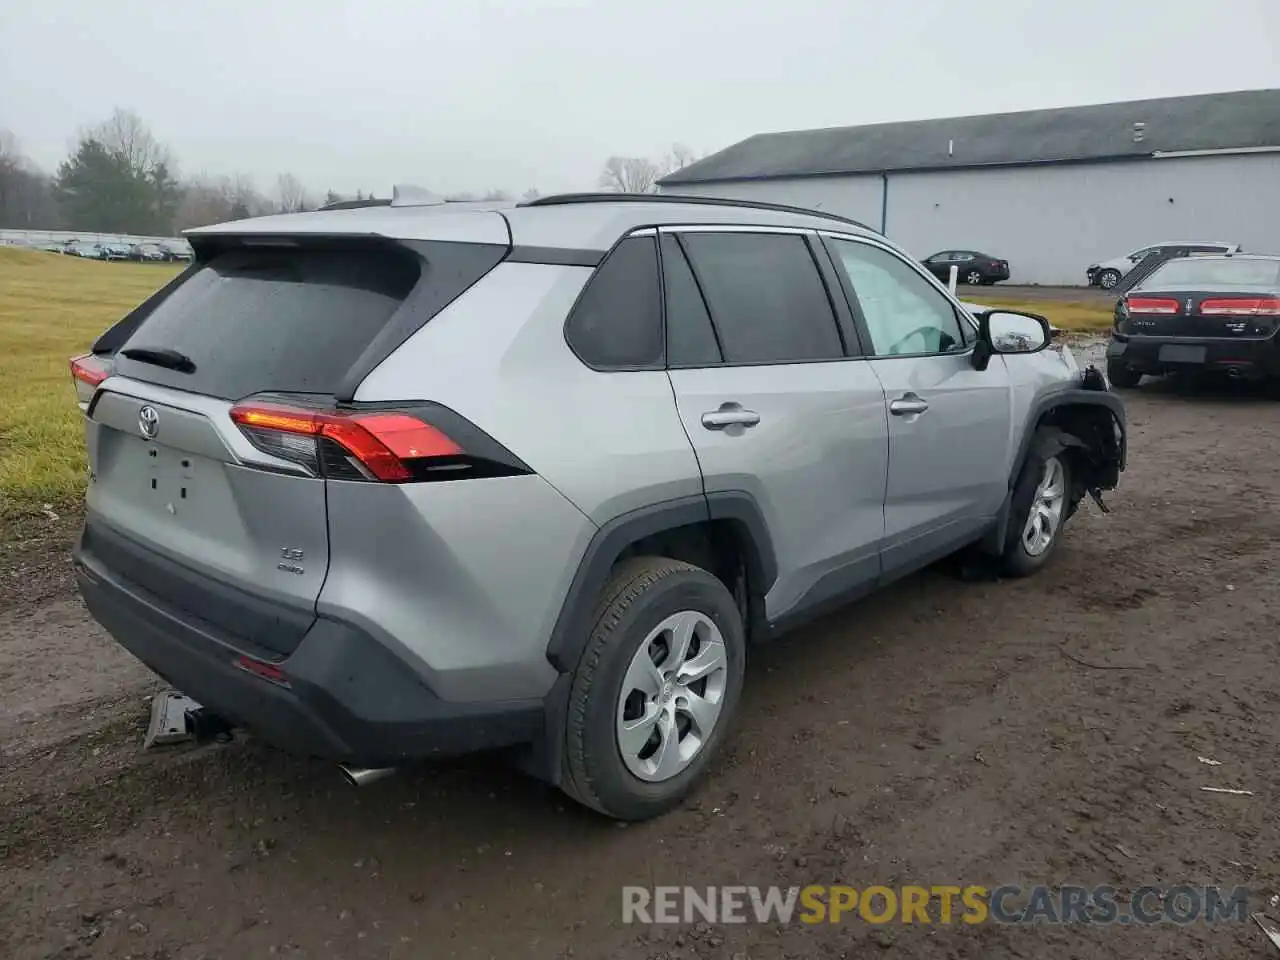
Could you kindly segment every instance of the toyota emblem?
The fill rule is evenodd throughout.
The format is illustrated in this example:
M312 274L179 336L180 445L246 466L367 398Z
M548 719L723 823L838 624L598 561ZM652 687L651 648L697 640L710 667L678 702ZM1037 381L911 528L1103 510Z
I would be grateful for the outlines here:
M138 423L141 434L145 437L151 439L155 438L158 432L158 414L154 407L149 405L145 405L140 408L138 415Z

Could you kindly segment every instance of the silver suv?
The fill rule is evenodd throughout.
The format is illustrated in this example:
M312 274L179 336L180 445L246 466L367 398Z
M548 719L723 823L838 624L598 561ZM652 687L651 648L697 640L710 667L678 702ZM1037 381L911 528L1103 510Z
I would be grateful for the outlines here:
M281 748L342 762L353 780L411 761L489 748L512 748L524 767L613 818L642 819L671 808L703 772L730 731L750 646L964 547L1013 576L1043 567L1082 497L1114 487L1125 462L1124 408L1095 370L1080 371L1041 317L965 308L895 245L855 222L793 208L664 196L573 195L501 207L408 201L236 222L190 232L195 263L71 362L85 421L91 479L76 566L87 607L114 637L176 688Z

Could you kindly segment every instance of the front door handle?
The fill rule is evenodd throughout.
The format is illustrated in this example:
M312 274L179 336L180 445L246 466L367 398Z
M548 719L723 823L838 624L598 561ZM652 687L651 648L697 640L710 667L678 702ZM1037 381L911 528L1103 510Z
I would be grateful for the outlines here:
M740 404L729 402L721 405L719 410L703 413L701 417L701 422L704 428L711 430L721 430L731 426L753 427L760 422L760 415L754 411L743 409Z
M928 403L912 392L908 392L901 397L892 401L889 405L890 413L897 416L906 416L924 414L929 408Z

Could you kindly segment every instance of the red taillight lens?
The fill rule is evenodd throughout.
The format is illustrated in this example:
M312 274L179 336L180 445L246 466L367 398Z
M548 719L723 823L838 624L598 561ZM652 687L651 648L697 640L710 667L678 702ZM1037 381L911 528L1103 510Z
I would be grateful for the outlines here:
M409 462L462 455L464 449L438 429L410 415L396 412L342 413L315 411L269 404L241 404L232 408L229 415L250 440L266 452L302 463L317 471L322 458L315 442L330 440L356 460L371 478L386 482L405 482L414 478ZM297 443L299 438L307 438L310 442Z
M86 354L70 358L69 364L73 379L95 388L109 377L111 369L109 363L91 354Z
M1140 297L1132 297L1127 300L1127 308L1130 313L1171 315L1179 313L1179 303L1176 299L1166 298Z
M1280 298L1269 297L1258 298L1206 299L1200 304L1200 314L1207 316L1238 316L1253 317L1262 316L1273 317L1280 316Z

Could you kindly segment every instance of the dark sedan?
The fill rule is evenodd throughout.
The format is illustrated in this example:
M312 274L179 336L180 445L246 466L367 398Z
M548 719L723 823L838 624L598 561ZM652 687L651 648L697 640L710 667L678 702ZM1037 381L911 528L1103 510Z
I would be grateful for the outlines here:
M1169 260L1125 293L1116 305L1112 338L1107 350L1107 377L1116 388L1136 387L1143 376L1176 373L1217 372L1236 378L1257 379L1280 376L1280 350L1276 337L1280 324L1280 257L1251 255L1203 256Z
M169 260L167 252L156 243L138 243L132 249L130 259L141 262L165 262Z
M925 267L938 278L945 283L949 282L951 266L957 267L959 282L973 285L990 284L1009 279L1010 275L1008 262L985 253L971 250L953 250L936 253L923 261Z

